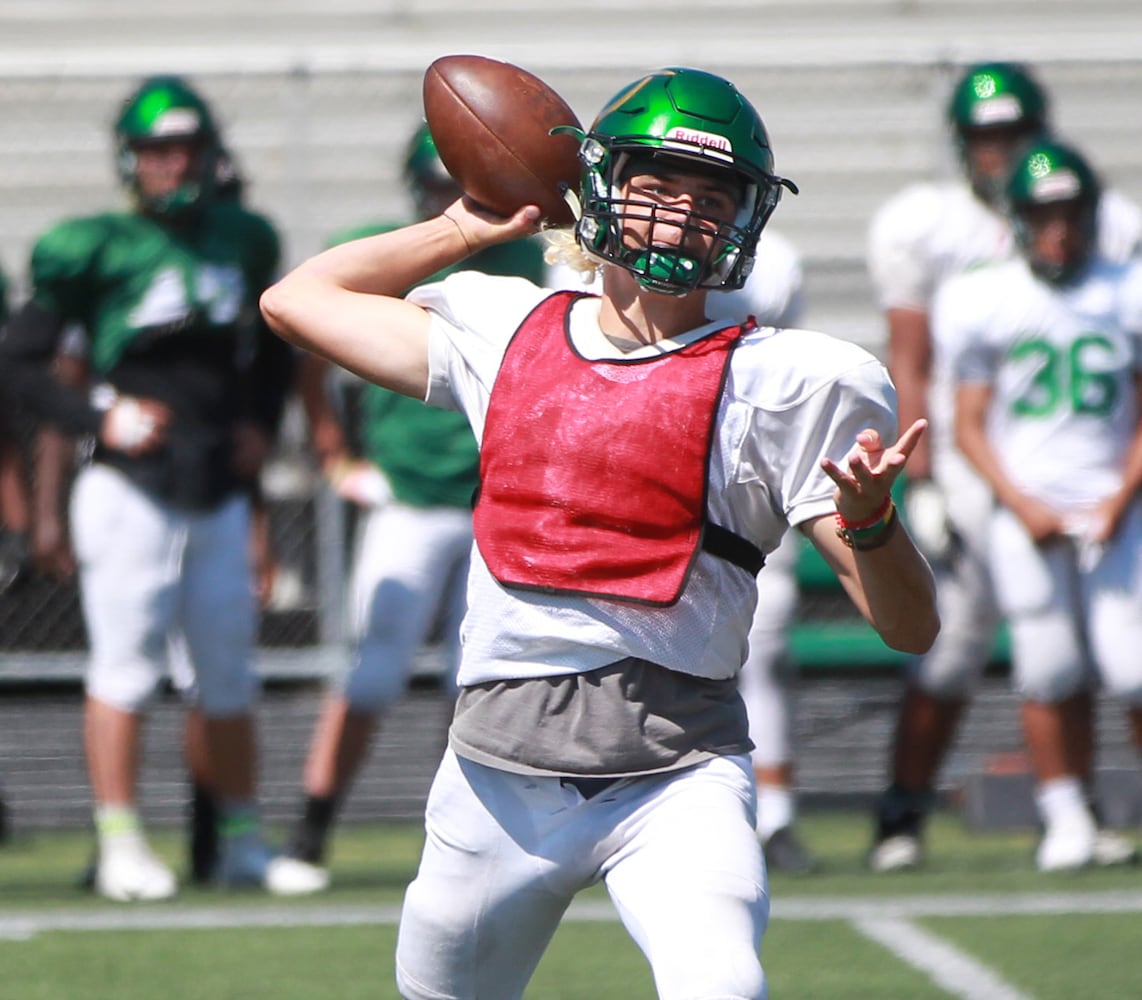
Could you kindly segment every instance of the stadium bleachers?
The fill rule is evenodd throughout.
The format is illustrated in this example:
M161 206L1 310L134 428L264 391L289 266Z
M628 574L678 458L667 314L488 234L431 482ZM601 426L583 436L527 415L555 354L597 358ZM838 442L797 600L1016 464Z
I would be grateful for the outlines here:
M1134 111L1142 94L1142 8L1128 0L1101 0L1081 5L1060 2L920 0L905 4L880 0L779 0L770 3L588 2L565 8L521 0L494 0L474 7L459 0L306 3L290 0L165 6L134 0L87 4L45 1L35 4L0 4L0 260L18 276L31 239L54 218L107 203L116 197L107 127L114 104L139 74L164 70L191 73L218 102L228 132L253 182L254 200L281 222L293 260L321 246L329 232L367 216L400 217L407 211L397 177L399 148L419 114L419 77L430 59L447 52L473 51L518 61L553 83L584 118L640 68L674 64L700 65L731 76L760 106L772 131L780 169L800 182L804 195L783 205L775 221L803 250L808 262L810 318L816 325L875 346L881 334L862 268L864 229L875 206L906 180L950 169L938 113L952 64L987 56L1033 59L1058 95L1057 118L1064 131L1090 147L1113 182L1142 199L1142 148L1131 139Z

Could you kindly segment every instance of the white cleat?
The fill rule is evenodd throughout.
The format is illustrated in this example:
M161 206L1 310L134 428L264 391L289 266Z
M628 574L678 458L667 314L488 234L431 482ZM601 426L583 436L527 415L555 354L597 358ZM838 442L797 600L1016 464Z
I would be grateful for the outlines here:
M915 869L922 864L922 848L919 836L908 834L899 834L887 838L874 845L868 856L868 866L873 872L882 873Z
M1097 831L1093 822L1087 814L1079 813L1056 822L1048 827L1038 847L1036 854L1036 863L1039 870L1044 872L1073 871L1084 867L1094 862Z
M178 886L175 874L153 854L143 838L137 834L106 841L101 846L100 857L95 874L95 889L102 896L120 902L165 900L175 896Z
M1095 836L1093 851L1093 861L1095 865L1100 867L1132 864L1138 862L1138 852L1134 843L1127 838L1113 831L1104 829L1097 829Z
M267 868L264 885L269 892L278 895L304 895L322 892L328 889L330 884L330 874L326 868L286 855L282 855L272 859Z

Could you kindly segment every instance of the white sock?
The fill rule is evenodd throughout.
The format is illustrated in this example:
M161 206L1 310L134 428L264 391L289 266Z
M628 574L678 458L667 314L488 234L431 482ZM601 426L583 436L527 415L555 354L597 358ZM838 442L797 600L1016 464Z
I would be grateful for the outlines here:
M1041 783L1036 790L1035 797L1040 816L1048 827L1060 822L1066 821L1080 815L1090 819L1090 814L1086 802L1082 784L1077 778L1068 776Z
M757 786L758 806L758 819L757 830L759 838L764 841L780 828L792 825L795 818L795 805L793 792L788 787L760 784Z
M137 811L133 806L115 805L97 805L94 811L94 818L97 837L101 850L113 849L120 845L126 847L142 840L142 825Z

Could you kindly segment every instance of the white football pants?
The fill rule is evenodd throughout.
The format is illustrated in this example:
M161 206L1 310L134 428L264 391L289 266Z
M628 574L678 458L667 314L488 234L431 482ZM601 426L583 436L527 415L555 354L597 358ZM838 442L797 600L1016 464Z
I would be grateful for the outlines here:
M436 624L440 621L446 685L453 686L459 661L459 631L466 604L467 573L473 535L470 509L444 507L418 508L392 501L365 514L351 583L350 630L356 642L347 673L337 681L353 710L369 714L383 709L402 696L412 673L415 655Z
M1015 688L1024 698L1047 703L1061 702L1098 677L1108 692L1136 706L1142 704L1142 503L1133 504L1111 543L1085 563L1074 544L1068 540L1037 548L1017 518L1008 510L997 511L992 526L992 571L1000 603L1010 622Z
M765 865L754 829L754 783L748 757L719 758L681 771L624 779L588 799L558 778L518 775L476 764L447 751L434 781L426 809L426 842L418 874L408 888L402 912L396 955L398 988L407 1000L482 999L511 1000L521 997L566 908L578 891L602 879L625 926L650 963L660 1000L763 1000L767 988L758 953L769 910Z
M249 711L259 686L251 663L257 616L249 556L249 506L246 497L236 496L212 511L188 513L168 507L136 487L127 477L105 465L93 464L80 471L71 497L71 528L78 565L81 602L91 650L86 687L91 696L129 713L141 710L153 695L168 663L168 640L180 634L193 669L198 700L206 716L229 717Z

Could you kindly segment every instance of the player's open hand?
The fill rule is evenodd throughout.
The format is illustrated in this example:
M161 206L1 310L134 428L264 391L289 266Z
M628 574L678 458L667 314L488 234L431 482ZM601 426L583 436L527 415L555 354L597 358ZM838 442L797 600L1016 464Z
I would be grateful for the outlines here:
M840 465L827 458L822 460L821 467L837 486L834 497L838 513L847 521L863 521L871 516L882 506L920 438L927 428L927 420L920 419L913 423L892 446L885 446L878 431L867 428L858 433L855 444Z

